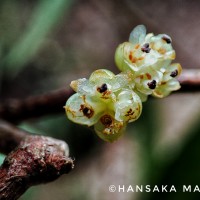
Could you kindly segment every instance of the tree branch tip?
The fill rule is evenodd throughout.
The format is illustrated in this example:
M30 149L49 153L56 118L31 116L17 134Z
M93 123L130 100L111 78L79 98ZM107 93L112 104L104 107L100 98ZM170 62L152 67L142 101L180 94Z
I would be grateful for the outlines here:
M0 168L0 200L13 200L17 199L31 186L49 182L55 180L61 176L61 175L69 173L74 167L74 160L69 157L69 152L68 145L63 141L58 140L50 137L30 135L27 135L13 151L8 154Z

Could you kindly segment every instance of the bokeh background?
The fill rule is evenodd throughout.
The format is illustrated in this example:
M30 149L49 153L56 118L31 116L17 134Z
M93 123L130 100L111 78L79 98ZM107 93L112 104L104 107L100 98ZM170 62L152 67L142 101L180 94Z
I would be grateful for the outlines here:
M34 95L65 87L69 89L69 84L72 80L89 76L92 71L101 68L107 68L116 73L119 72L114 63L114 53L118 44L128 40L129 34L134 27L139 24L145 24L149 32L165 33L171 36L177 55L176 61L181 63L184 69L189 68L200 68L200 47L199 42L200 28L200 1L176 0L161 1L157 0L100 0L0 0L0 101L9 98L23 98ZM67 141L70 148L70 154L75 160L75 169L70 173L49 184L32 187L19 199L24 200L108 200L112 199L119 200L153 200L157 199L168 200L198 200L200 196L199 192L185 193L181 192L183 185L191 185L193 190L200 182L200 93L190 93L176 93L164 99L156 99L150 98L148 102L144 103L143 113L139 120L129 125L123 137L118 141L112 144L105 143L98 138L91 129L71 123L66 117L64 112L57 115L52 115L30 120L26 120L18 126L33 133L51 136ZM152 192L119 192L110 193L108 188L111 184L129 186L150 184L151 186L160 185L175 185L177 192L166 193ZM0 163L5 156L0 155Z

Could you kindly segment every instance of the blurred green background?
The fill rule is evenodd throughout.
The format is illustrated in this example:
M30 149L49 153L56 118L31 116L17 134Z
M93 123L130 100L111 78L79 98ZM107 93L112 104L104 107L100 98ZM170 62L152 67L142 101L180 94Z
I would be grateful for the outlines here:
M89 76L92 71L101 68L106 68L118 73L117 69L114 64L114 53L117 45L124 41L128 40L129 34L135 25L142 24L146 25L148 32L165 33L172 37L177 56L176 60L182 64L183 68L200 68L200 45L198 45L200 30L200 4L198 0L189 1L185 0L167 1L151 0L109 0L50 0L0 0L0 102L9 98L21 98L65 87L69 88L69 84L72 80ZM98 138L91 129L74 124L67 120L64 113L39 118L25 121L18 126L31 132L55 137L66 141L70 148L72 158L75 158L75 169L70 173L49 184L32 187L19 199L24 200L83 200L108 200L112 199L119 200L152 200L156 199L169 200L198 200L200 196L199 192L182 192L182 185L200 186L200 97L200 93L190 93L186 94L176 93L164 99L156 99L150 98L148 102L144 103L143 113L139 120L129 125L123 138L112 144L105 143ZM109 193L109 185L123 186L147 185L166 185L170 186L175 185L177 192L166 193L156 192L120 192ZM0 163L4 156L0 155Z

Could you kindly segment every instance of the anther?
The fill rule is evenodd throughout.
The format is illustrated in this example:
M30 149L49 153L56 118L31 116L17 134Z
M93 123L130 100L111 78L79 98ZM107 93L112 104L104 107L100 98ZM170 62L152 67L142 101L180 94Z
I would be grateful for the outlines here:
M85 117L86 115L87 118L91 118L93 116L94 112L95 111L91 108L87 107L87 106L82 104L80 107L80 111L82 111Z
M97 89L98 92L102 93L106 91L107 91L108 88L106 83L103 84L99 87Z
M171 44L169 43L173 43L172 42L169 36L165 35L161 38L165 41L167 42L165 43Z
M149 49L149 43L145 43L142 47L141 50L146 53L149 53L151 49L150 47Z
M178 75L178 70L174 70L176 71L172 71L170 75L170 76L174 78L175 77Z
M147 83L148 87L151 89L155 89L156 87L156 81L154 80L150 81L152 82Z

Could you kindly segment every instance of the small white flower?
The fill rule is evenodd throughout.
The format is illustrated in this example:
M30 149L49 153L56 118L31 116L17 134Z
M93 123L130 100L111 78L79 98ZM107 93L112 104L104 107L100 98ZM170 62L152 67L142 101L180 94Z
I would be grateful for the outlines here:
M172 40L169 36L165 34L160 34L154 37L154 34L150 33L146 35L146 28L142 25L138 25L140 26L135 27L131 33L129 38L129 42L125 42L118 47L115 54L115 60L116 64L120 70L125 71L129 71L133 74L132 79L129 83L129 85L132 84L131 88L141 97L142 101L146 100L148 95L154 94L154 96L161 97L167 96L170 92L176 90L180 88L180 84L174 78L181 73L181 68L180 64L170 64L175 58L175 52L172 46Z
M161 82L159 82L156 88L153 92L153 96L160 98L162 98L167 96L173 91L175 91L181 88L179 81L175 78L177 77L181 74L182 68L180 64L179 63L175 63L168 66L163 73L163 77Z
M135 27L131 33L129 39L129 41L122 44L117 48L115 55L115 60L116 64L121 71L131 70L134 72L139 70L144 67L153 66L155 70L158 70L164 66L162 65L168 65L172 62L171 61L175 59L175 52L172 46L172 40L168 35L164 34L160 34L156 36L153 35L155 34L150 33L146 35L146 28L142 25L138 25L140 26Z
M126 89L119 93L118 97L118 100L115 104L115 119L119 121L122 121L128 123L128 122L132 122L138 119L141 113L142 109L142 104L140 99L138 95L132 91L127 89Z
M70 97L66 103L65 107L66 113L69 119L74 122L80 124L91 126L98 122L99 117L103 114L105 109L105 105L90 96L86 95L82 95L78 93L76 93Z
M125 131L126 127L126 123L125 123L122 121L117 121L112 114L105 114L103 115L102 115L98 122L94 125L94 129L96 133L99 137L105 141L109 142L113 142L120 138L121 137Z
M161 72L157 71L150 67L148 68L143 69L145 70L141 70L137 72L134 81L136 86L135 87L136 90L146 95L151 95L153 91L157 86L160 81L162 80L163 74Z

